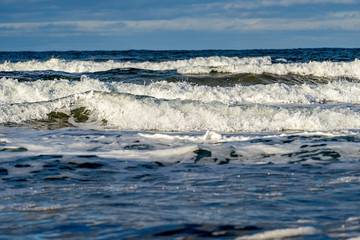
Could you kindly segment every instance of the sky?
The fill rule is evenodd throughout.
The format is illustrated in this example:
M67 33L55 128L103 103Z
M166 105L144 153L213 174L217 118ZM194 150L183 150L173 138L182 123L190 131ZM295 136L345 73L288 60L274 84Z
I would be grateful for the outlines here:
M296 48L341 47L349 48L360 47L360 0L204 0L50 0L0 0L0 51L17 51L21 50L36 51L59 50L117 50L140 49L163 50L234 49L273 49Z

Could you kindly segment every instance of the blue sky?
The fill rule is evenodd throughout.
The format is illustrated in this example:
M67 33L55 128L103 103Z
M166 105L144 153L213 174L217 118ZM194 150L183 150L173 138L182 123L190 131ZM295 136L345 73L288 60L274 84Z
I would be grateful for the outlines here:
M360 47L360 0L195 0L60 0L0 0L0 50L10 51L23 50L115 50L138 49L238 49L303 48L328 47Z

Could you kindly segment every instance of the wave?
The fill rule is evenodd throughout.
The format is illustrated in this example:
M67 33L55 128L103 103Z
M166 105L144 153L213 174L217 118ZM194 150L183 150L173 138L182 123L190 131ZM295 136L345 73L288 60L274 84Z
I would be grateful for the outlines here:
M162 99L146 96L136 95L125 93L112 93L91 91L50 101L29 103L7 104L0 105L0 123L16 122L16 123L29 121L59 119L66 121L75 126L86 128L104 128L124 130L147 131L177 131L181 132L210 130L220 132L252 132L275 131L326 131L346 129L360 129L360 109L356 106L330 105L287 105L283 106L259 104L252 104L230 105L217 102L208 103L199 101L174 99L175 100Z
M72 73L95 72L106 71L114 69L131 69L131 68L148 70L159 71L173 70L204 66L215 67L231 65L256 65L271 64L271 57L252 57L248 58L228 57L198 57L193 59L185 60L168 61L158 62L151 62L147 61L143 62L116 62L112 60L101 62L72 60L74 61L67 61L62 59L52 58L50 60L44 61L33 60L24 62L10 62L6 61L2 64L0 64L0 71L10 72L13 71L43 71L47 70L67 72Z
M263 57L250 57L246 58L213 56L215 57L201 57L184 60L156 62L118 62L111 60L102 62L88 61L80 61L76 60L70 61L55 58L45 61L34 60L22 62L5 62L0 65L0 71L6 72L19 71L55 71L73 73L87 73L107 71L115 69L132 69L130 68L158 71L174 70L183 75L204 74L208 74L213 72L222 73L238 74L243 73L262 74L266 73L280 75L297 74L295 75L322 77L330 78L335 77L346 77L360 79L360 60L356 59L351 62L333 62L327 61L321 62L313 61L306 63L289 63L285 62L277 63L272 63L271 57L267 56Z
M95 91L119 93L128 93L136 95L144 95L161 99L173 99L199 101L207 103L212 102L219 102L225 104L241 104L248 103L271 104L312 104L339 103L360 104L360 84L355 82L341 81L336 81L323 84L313 84L291 85L282 84L254 85L249 86L237 85L230 87L222 87L200 86L182 82L171 83L164 81L156 82L146 85L140 85L131 83L111 82L104 82L84 76L80 81L71 81L63 79L49 81L45 80L40 80L29 82L21 82L16 79L2 77L0 80L0 104L7 104L29 102L49 101L88 91Z
M0 124L42 121L54 121L61 122L63 127L69 125L87 128L102 128L141 131L147 130L156 131L176 131L181 132L194 131L241 132L288 131L328 131L360 128L360 83L342 81L330 82L326 84L309 84L295 85L277 84L224 87L198 86L183 82L170 83L165 81L152 83L147 85L139 85L131 83L111 82L103 82L83 76L80 81L72 81L64 79L50 81L44 80L25 82L3 77L0 81Z

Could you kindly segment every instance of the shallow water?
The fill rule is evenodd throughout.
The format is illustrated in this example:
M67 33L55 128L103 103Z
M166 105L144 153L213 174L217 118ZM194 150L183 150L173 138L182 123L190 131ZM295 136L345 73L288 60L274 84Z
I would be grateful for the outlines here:
M301 49L295 50L213 51L164 51L84 52L2 53L0 60L0 168L0 239L254 239L348 239L360 237L360 217L358 213L360 182L359 144L360 140L359 77L359 49ZM131 64L139 68L122 69L117 67ZM87 68L86 72L69 70L81 67ZM210 73L197 73L199 69L211 69ZM163 69L153 70L160 65ZM261 68L264 72L255 74Z

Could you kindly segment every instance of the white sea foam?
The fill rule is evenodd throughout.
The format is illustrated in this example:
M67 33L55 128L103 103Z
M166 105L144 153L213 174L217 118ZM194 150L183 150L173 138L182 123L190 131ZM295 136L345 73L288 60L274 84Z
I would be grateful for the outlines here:
M311 104L334 103L347 103L356 104L360 103L360 84L346 81L337 81L324 84L309 84L295 85L277 84L244 86L238 85L231 87L196 86L185 82L169 83L164 81L152 83L148 85L139 85L130 83L112 82L102 82L96 79L91 79L84 76L81 81L71 81L63 79L48 81L41 80L30 82L19 82L18 80L4 77L0 79L0 104L11 103L34 102L52 100L92 90L96 91L122 93L151 96L156 98L190 100L209 102L217 101L226 104L252 103L273 104Z
M70 111L80 108L86 109L89 120L85 123L70 122L81 127L89 126L92 128L100 125L105 121L108 128L127 130L149 130L172 131L200 131L209 130L223 132L250 131L250 132L267 131L299 130L310 131L327 131L345 129L360 129L360 111L355 105L351 108L337 105L317 105L311 106L300 105L282 106L258 104L250 104L230 105L217 102L209 103L191 100L178 100L159 99L151 97L121 93L94 92L89 92L49 101L29 103L7 104L0 105L0 123L13 122L20 122L39 119L47 119L47 114L54 112L63 112L70 115Z
M139 133L138 135L144 138L157 140L164 141L183 141L187 142L204 143L219 143L223 142L240 141L246 141L250 139L249 137L241 136L225 136L221 134L211 131L206 131L205 135L200 136L182 135L177 135L171 134L171 135L163 133L150 134L146 133Z
M300 227L298 228L292 228L284 229L272 230L261 233L256 234L247 236L244 236L236 238L236 240L251 240L270 239L278 239L289 238L298 236L313 235L321 232L313 227Z
M182 74L207 74L211 72L228 73L250 73L257 74L268 73L281 75L296 74L305 76L310 75L320 77L343 77L360 78L360 60L356 59L351 62L334 62L326 61L322 62L294 63L272 63L270 56L262 57L243 58L233 57L225 57L215 56L213 57L201 57L184 60L156 62L118 62L111 60L105 62L85 61L81 61L77 60L69 61L54 58L44 61L33 60L24 62L5 62L0 65L0 71L42 71L47 70L76 73L107 71L113 69L127 69L132 68L158 71L171 70L175 70Z
M309 130L313 131L318 130L322 131L344 129L356 129L360 128L360 112L349 108L339 107L307 107L303 106L281 107L277 106L253 104L249 105L227 105L220 103L205 103L197 101L181 100L166 100L128 94L93 93L85 95L77 104L84 106L92 112L92 119L99 121L106 119L108 126L121 129L134 130L188 131L195 131L210 130L222 132L247 131L271 131L294 130Z
M112 82L103 82L85 77L80 81L59 80L47 81L41 80L30 82L20 82L15 79L3 77L0 81L0 123L19 122L38 119L47 119L49 112L63 112L70 115L71 110L82 107L88 110L89 119L87 123L77 123L76 119L70 118L71 123L82 127L95 128L103 125L104 119L108 128L128 130L198 131L204 131L209 130L223 132L250 131L250 132L265 131L299 130L312 131L328 131L360 128L360 110L357 106L360 102L360 85L354 82L340 81L316 85L309 84L297 85L275 84L264 85L223 87L195 86L188 83L177 83L157 82L147 85L139 85L130 83ZM209 140L217 137L208 135Z
M96 127L105 119L108 127L131 130L197 131L210 130L222 132L247 131L270 131L293 130L323 131L345 129L360 129L360 112L356 105L345 105L349 103L360 103L360 86L356 83L343 81L317 85L304 84L300 85L271 84L267 85L223 87L196 86L185 83L176 83L158 82L147 85L139 85L119 82L105 83L98 80L84 77L81 81L56 80L50 81L19 82L15 79L5 78L0 79L0 122L20 122L38 119L46 119L48 114L55 111L65 112L69 115L71 110L81 107L88 109L90 113L88 127ZM75 120L70 119L71 123L77 124ZM80 123L83 128L85 123ZM329 102L333 104L321 104Z
M96 152L97 156L107 158L115 157L116 156L120 156L124 159L128 159L140 161L149 161L153 162L155 160L165 162L172 162L185 161L193 158L195 155L194 151L199 148L195 145L189 145L191 146L175 147L170 149L152 150L148 151L128 150L116 150L105 152Z
M10 104L6 104L0 105L0 123L5 123L9 122L18 123L26 121L48 119L47 114L48 114L59 109L65 110L66 109L70 109L70 107L77 97L73 96L67 98L59 99L52 101L39 102L35 103Z
M350 103L360 103L360 84L352 82L342 81L338 81L325 84L314 84L292 85L280 84L256 85L248 86L236 85L232 87L222 87L196 86L186 83L168 83L163 81L146 85L137 85L126 83L122 84L112 83L110 88L118 92L125 92L138 95L146 95L158 98L173 99L180 99L184 100L188 99L206 102L218 101L226 104L249 103L263 103L272 104L276 103L285 104L307 104L333 102Z
M74 60L73 62L55 58L45 61L40 61L34 60L23 62L5 62L0 65L0 71L4 71L8 72L13 71L42 71L46 70L59 71L73 73L94 72L105 71L113 69L127 69L132 68L158 71L184 69L202 67L217 67L233 65L258 65L271 64L271 57L265 57L244 58L232 57L220 57L217 56L213 57L200 57L187 60L166 61L160 62L151 62L147 61L143 62L117 62L110 60L105 62L85 61Z
M109 91L109 87L106 86L106 84L101 82L101 81L88 78L82 78L85 80L77 81L61 80L57 80L47 81L41 80L30 82L20 82L16 79L6 78L4 77L0 79L0 104L11 103L36 102L53 100L76 94L77 93L83 93L91 90L102 91Z
M321 62L295 63L257 64L237 64L233 65L213 66L189 67L183 67L178 69L178 72L184 74L206 74L211 72L228 73L248 73L259 74L268 73L280 75L296 74L297 75L308 76L308 75L320 77L325 77L329 78L334 77L342 77L360 78L360 60L357 59L352 62L328 62L330 61Z

